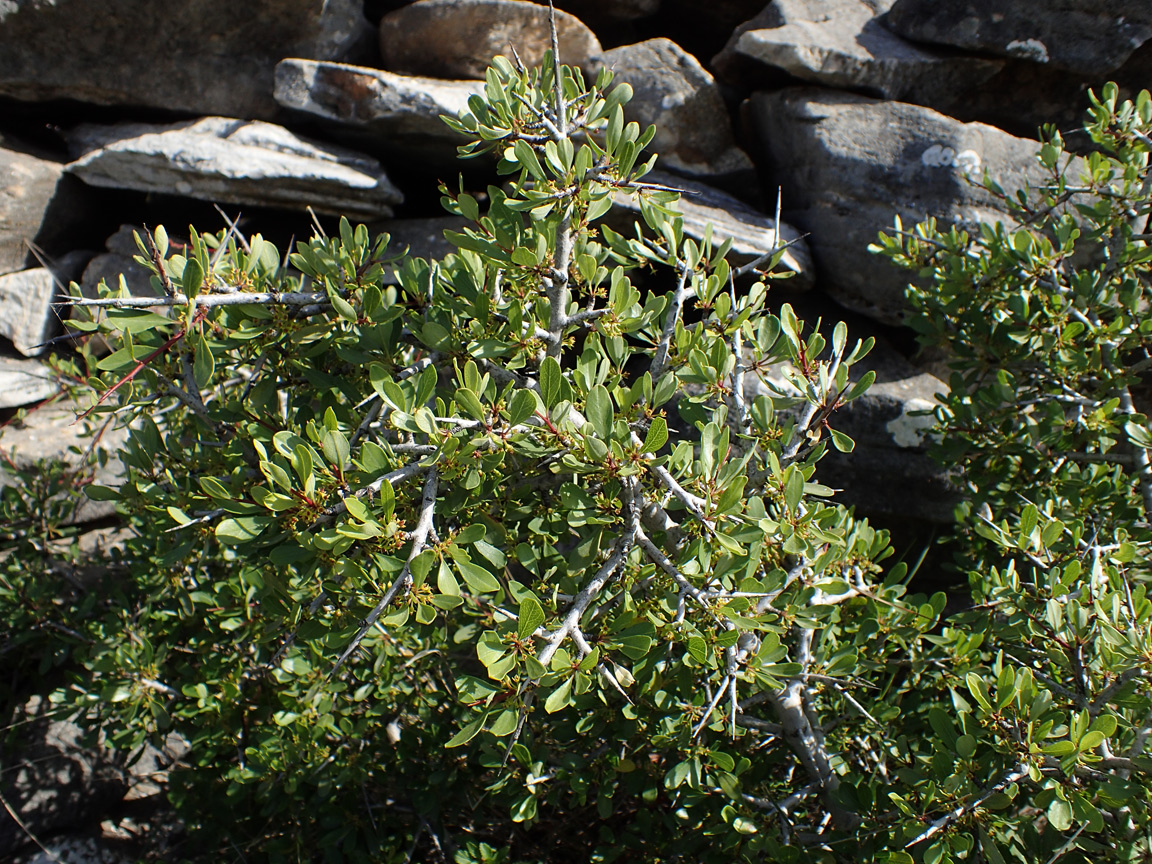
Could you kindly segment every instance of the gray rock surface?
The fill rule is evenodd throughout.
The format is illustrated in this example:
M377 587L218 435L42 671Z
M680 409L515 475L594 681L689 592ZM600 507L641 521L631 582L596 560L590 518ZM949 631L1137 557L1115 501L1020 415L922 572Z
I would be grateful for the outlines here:
M178 3L159 3L152 0L71 0L62 3L39 0L6 0L0 4L0 96L29 101L68 99L105 105L147 106L173 111L271 119L279 112L272 96L273 66L285 56L344 60L370 44L370 28L358 0L245 0L239 3L222 0L184 0Z
M893 32L917 41L947 45L1007 57L1021 58L1094 77L1101 76L1121 66L1138 47L1152 37L1152 5L1145 0L1060 0L1039 4L1031 0L966 0L954 3L944 3L937 0L895 0L885 22Z
M113 453L127 441L127 430L112 424L105 426L100 422L78 420L78 415L88 407L69 403L62 406L53 404L27 412L19 422L12 423L0 430L0 453L4 457L0 462L0 488L13 483L13 476L2 467L9 464L26 470L41 460L61 460L74 469L84 464L85 455L96 445ZM115 515L115 502L93 500L82 495L74 512L64 524L85 524ZM120 459L112 457L96 468L93 482L106 486L118 486L123 482L124 468ZM98 433L98 442L93 436Z
M211 201L301 210L310 205L319 212L359 219L392 216L391 206L404 200L376 160L348 149L304 139L283 127L263 122L212 117L166 125L120 124L109 126L83 125L70 132L70 143L81 155L67 170L90 185L173 194Z
M855 507L861 515L891 519L909 519L949 525L961 496L947 469L928 455L925 447L934 418L922 412L931 411L937 403L936 394L948 391L946 385L930 374L907 368L885 380L879 379L865 395L838 410L831 421L834 427L852 437L857 445L851 454L842 454L832 448L819 466L820 482L842 490L835 499L840 503Z
M387 14L380 22L380 49L385 69L402 74L459 79L483 79L492 58L498 55L512 56L513 46L525 66L538 66L550 45L547 6L521 0L419 0ZM595 35L576 16L557 10L557 23L560 57L565 64L590 69L602 49Z
M127 779L116 757L102 748L83 745L83 731L74 723L52 716L52 705L37 695L31 698L17 713L15 720L21 724L17 737L19 748L5 747L0 756L4 771L0 784L6 800L32 832L40 837L81 822L107 810L122 798L128 787ZM25 833L5 810L0 810L0 857L9 855L28 843Z
M18 358L0 355L0 408L7 408L23 406L49 398L61 390L55 375L48 365L39 360L27 358Z
M961 123L927 108L816 89L798 88L752 96L749 114L764 155L783 189L784 213L791 222L810 233L809 241L820 275L820 286L846 306L885 323L901 323L907 274L866 250L880 231L891 230L897 212L907 228L929 216L967 226L983 221L1009 220L1000 202L979 184L986 168L1005 190L1043 183L1045 175L1035 158L1037 144L979 123Z
M46 268L34 268L0 276L0 335L10 340L18 352L26 356L36 356L47 350L43 345L54 333L55 323L52 311L52 302L57 293L57 280L52 271Z
M751 176L754 167L746 154L735 146L729 114L715 80L696 58L668 39L658 38L605 51L603 63L615 73L615 82L627 82L634 90L634 99L624 107L626 120L637 122L643 129L654 123L658 129L649 150L659 154L661 167L699 177L745 173Z
M723 52L712 61L719 69L731 66L738 55L775 68L796 78L825 86L851 89L886 98L938 107L950 106L960 100L965 92L994 75L1003 65L1003 61L955 54L942 54L913 44L884 28L881 17L893 0L775 0L757 16L737 29Z
M679 203L686 235L701 239L708 224L713 226L712 240L718 243L730 237L733 241L730 260L737 264L750 262L780 244L792 243L781 261L781 266L796 275L778 284L794 291L806 290L814 285L815 272L807 244L798 230L783 222L778 231L774 219L756 210L728 193L703 184L653 170L643 181L675 187L685 192ZM620 190L613 195L617 207L605 217L612 228L632 236L632 226L641 212L636 195Z
M53 302L61 295L69 282L79 277L92 253L77 251L50 262L53 266L36 268L0 275L0 335L10 340L18 352L25 356L37 356L49 349L45 343L60 329L60 311L53 307Z
M19 142L0 134L0 274L21 270L35 261L30 245L34 241L42 246L51 243L45 237L54 238L74 224L81 207L73 188L64 174L64 163L32 152Z
M468 97L483 90L483 83L475 80L457 81L396 74L382 70L336 63L289 58L277 65L275 80L275 98L281 106L337 125L336 132L366 150L397 152L405 156L449 164L455 159L457 147L466 140L443 122L441 115L456 116L467 107Z

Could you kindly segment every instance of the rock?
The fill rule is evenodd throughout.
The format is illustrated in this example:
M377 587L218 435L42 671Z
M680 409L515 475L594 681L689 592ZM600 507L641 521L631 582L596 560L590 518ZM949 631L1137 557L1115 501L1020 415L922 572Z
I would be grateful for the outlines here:
M20 359L0 355L0 408L9 408L27 405L44 400L58 393L61 389L54 372L47 364L35 359Z
M338 60L351 59L372 37L359 0L246 0L240 4L223 0L187 0L173 5L145 0L72 0L66 3L37 0L8 0L0 5L0 95L29 102L66 99L105 105L149 106L170 111L270 119L279 112L271 94L274 65L285 56Z
M998 72L1004 61L927 51L893 34L880 23L890 0L775 0L760 15L738 28L724 50L712 62L719 69L732 68L738 56L766 64L800 80L943 109L962 100L965 93Z
M1047 176L1035 158L1037 144L979 123L961 123L927 108L816 89L796 88L752 97L748 114L783 193L784 211L790 222L811 233L808 240L820 274L821 286L846 306L885 323L900 324L905 310L904 290L909 275L866 250L880 231L891 230L895 213L909 227L931 215L945 223L971 226L978 222L1011 221L1001 203L979 184L986 167L1005 190L1043 183Z
M697 60L669 39L658 38L605 51L602 62L616 74L615 81L628 83L634 90L634 99L625 106L625 119L636 122L643 128L655 123L657 131L650 148L659 155L661 167L698 177L743 173L751 175L753 167L748 155L735 146L728 111L715 81Z
M21 728L16 742L7 742L0 760L4 767L2 786L5 799L32 833L40 837L74 826L108 811L121 800L128 786L126 777L115 755L104 749L83 746L83 730L74 723L52 717L52 705L46 700L34 695L13 718ZM10 855L28 842L24 831L5 810L0 810L0 855Z
M777 228L774 219L756 210L727 193L703 184L653 170L642 181L675 187L686 193L679 203L686 235L701 239L708 224L712 224L714 243L732 237L731 260L738 264L750 262L777 246ZM779 227L779 241L791 244L780 264L796 276L778 284L792 290L806 290L814 284L813 264L805 241L792 226L782 223ZM616 230L632 236L632 225L640 211L638 202L633 194L620 190L613 195L616 208L607 215L608 224Z
M111 424L104 428L101 422L88 423L77 418L86 407L70 403L62 407L57 405L43 406L26 413L24 418L0 429L0 488L12 484L13 476L5 471L3 466L8 465L25 470L42 460L61 460L74 470L81 467L94 440L93 435L99 431L98 446L113 454L127 441L127 429ZM116 511L114 502L93 500L81 495L73 514L63 523L70 525L89 523L112 516ZM106 460L95 469L93 482L105 486L118 486L123 482L124 470L120 460L114 458Z
M364 219L392 216L391 206L404 200L376 160L347 149L302 138L282 127L263 122L210 117L167 125L119 124L108 126L83 125L70 132L69 142L82 155L66 169L90 185L181 195L211 201L303 210L308 204L319 212Z
M37 263L30 249L33 243L52 252L59 251L59 241L86 216L78 188L81 184L64 174L64 163L0 134L0 274L14 272Z
M387 14L380 22L380 47L384 68L401 74L458 79L483 79L493 57L500 55L512 57L513 47L527 68L539 65L550 46L547 6L520 0L419 0ZM579 19L559 9L556 14L560 57L563 63L589 70L602 49L595 35Z
M65 256L49 268L42 267L0 275L0 335L12 341L17 351L26 356L38 356L47 350L47 342L54 336L60 325L59 311L52 304L59 294L63 294L68 282L79 277L91 254L79 251Z
M402 75L381 70L335 63L291 58L277 65L275 80L275 98L280 105L338 125L345 138L366 150L380 149L423 161L450 164L456 158L456 147L467 140L443 123L441 115L456 116L467 107L467 98L482 91L484 85L478 81L457 81Z
M0 334L12 341L17 351L28 357L37 356L46 350L45 343L52 337L55 326L52 303L57 294L56 277L48 268L36 268L0 276Z
M940 524L951 524L961 495L948 470L928 455L925 448L928 432L934 424L934 417L921 412L931 411L937 404L936 394L948 392L946 385L930 374L907 368L885 380L880 377L865 395L836 411L831 421L833 427L853 438L856 444L853 453L844 454L831 448L818 467L820 482L842 490L836 497L837 502L857 508L858 514L890 520L917 520ZM870 366L867 357L862 366Z
M1039 7L1029 0L966 0L962 3L941 3L936 0L896 0L887 16L886 27L909 39L1026 60L1075 72L1091 78L1099 78L1122 65L1137 48L1152 37L1152 5L1145 0L1114 0L1105 4L1095 0L1067 0Z

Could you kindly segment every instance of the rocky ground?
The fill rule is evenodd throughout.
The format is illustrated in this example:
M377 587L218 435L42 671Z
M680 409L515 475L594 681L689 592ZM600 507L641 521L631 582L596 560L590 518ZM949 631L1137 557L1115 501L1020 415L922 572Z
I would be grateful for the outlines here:
M796 240L783 264L795 277L773 289L810 319L849 320L855 333L880 337L872 359L878 382L838 425L858 440L857 453L823 464L821 481L843 490L839 499L886 525L947 523L957 493L922 450L923 412L944 387L903 328L905 275L867 253L867 245L899 215L907 226L930 215L961 226L1008 218L998 200L973 183L987 171L1009 190L1039 178L1034 135L1040 123L1057 123L1074 149L1088 146L1075 135L1090 88L1115 79L1129 95L1150 83L1152 6L1144 0L1068 0L1043 11L1026 0L720 0L557 0L561 54L591 75L605 65L635 89L627 118L658 125L659 181L683 188L686 231L733 237L735 256L748 261L779 243ZM133 293L151 292L146 275L133 262L132 229L146 225L224 227L223 214L281 244L309 233L313 211L324 225L340 213L387 232L422 256L447 252L435 180L457 177L456 136L438 118L458 112L477 89L491 56L514 48L525 63L537 63L547 45L547 8L521 0L263 0L156 3L151 0L0 1L0 422L22 407L44 406L7 425L0 447L16 465L66 451L72 434L46 357L67 313L58 303L62 286L76 280L86 292L123 274ZM34 699L11 713L20 728L0 749L0 859L26 861L120 861L136 851L141 833L164 834L157 779L180 751L176 741L127 769ZM79 518L107 532L107 512L94 505ZM463 182L481 188L492 179L469 168ZM778 189L783 206L781 225L773 217Z

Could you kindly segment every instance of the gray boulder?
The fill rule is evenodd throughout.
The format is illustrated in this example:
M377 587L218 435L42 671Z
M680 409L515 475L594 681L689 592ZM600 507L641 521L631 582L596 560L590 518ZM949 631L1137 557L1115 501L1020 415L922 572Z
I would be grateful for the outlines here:
M812 287L815 277L812 261L807 245L798 231L789 224L776 225L775 220L727 193L704 184L654 170L641 181L675 187L684 193L679 203L685 235L701 240L708 225L712 225L713 242L719 243L729 238L733 240L730 258L737 265L753 261L779 245L791 243L780 262L783 268L793 273L793 277L779 284L793 291L802 291ZM632 227L641 213L637 194L618 189L614 194L615 208L605 217L610 227L629 236L633 233Z
M790 221L810 233L809 243L820 273L821 287L846 306L885 323L900 324L904 315L907 274L866 250L880 231L891 230L895 213L907 228L931 215L945 223L971 227L979 222L1011 221L1001 202L979 184L986 168L1005 190L1043 183L1047 176L1036 160L1037 142L1017 138L985 124L960 122L923 107L822 90L797 88L752 96L749 115L765 159L783 190L784 211Z
M358 0L246 0L240 4L223 0L184 0L178 3L158 3L153 0L71 0L67 3L38 0L7 0L0 4L0 96L29 101L69 99L106 105L147 106L169 110L253 118L272 118L279 112L271 94L274 65L285 56L341 60L351 58L370 43L370 28Z
M31 251L33 243L50 252L59 251L59 241L85 217L82 185L64 173L64 163L4 135L0 135L0 274L18 271L37 262Z
M967 91L994 75L1003 65L1003 61L930 51L896 36L880 22L892 0L775 0L757 16L738 28L723 51L712 61L718 69L730 69L742 57L779 70L797 79L836 88L851 89L890 99L922 104L944 109L960 100Z
M458 79L483 79L493 57L501 54L512 58L513 48L527 67L539 66L550 43L547 6L520 0L419 0L389 13L380 22L380 49L384 67L401 74ZM556 14L560 56L563 63L589 70L602 50L596 36L575 16L558 10Z
M878 363L880 376L866 394L835 412L830 423L854 439L856 446L850 455L831 449L819 466L820 482L841 490L835 500L856 508L860 515L890 519L925 521L936 524L950 524L962 495L948 469L929 456L925 446L935 419L929 413L937 404L936 394L947 392L947 386L933 375L917 370L902 362L898 369Z
M625 106L625 119L636 122L643 128L655 123L658 131L649 148L660 155L660 166L678 172L702 178L743 173L752 176L753 166L746 153L735 146L728 111L715 80L693 56L668 39L656 38L606 51L603 56L604 65L613 70L616 82L627 82L634 90L634 99Z
M50 267L41 267L0 275L0 335L9 339L19 353L25 356L39 356L49 349L47 343L61 327L60 310L53 305L69 282L79 277L92 254L88 252L76 251L52 262Z
M895 0L885 22L892 31L910 39L1046 64L1094 78L1104 75L1122 65L1137 48L1152 37L1152 5L1145 0L1063 0L1041 4L1027 0L967 0L961 3L942 3L937 0Z
M384 151L427 162L451 163L455 160L457 147L466 140L443 122L441 115L456 116L467 107L467 98L482 91L483 83L475 80L457 81L395 74L382 70L336 63L290 58L277 65L275 80L275 97L279 105L335 125L333 133L367 151Z
M364 219L392 216L391 206L404 200L376 160L348 149L303 139L283 127L263 122L210 117L167 125L119 124L110 126L82 125L71 132L68 141L81 155L67 170L90 185L179 195L209 201L303 210L308 205L320 212Z

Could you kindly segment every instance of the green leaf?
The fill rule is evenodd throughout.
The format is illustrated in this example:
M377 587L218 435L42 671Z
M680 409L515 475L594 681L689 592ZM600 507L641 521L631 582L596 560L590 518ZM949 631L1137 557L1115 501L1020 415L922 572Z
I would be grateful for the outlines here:
M558 362L552 357L547 357L541 362L539 376L540 394L547 408L551 409L558 403L560 396L562 373Z
M705 663L707 659L708 655L707 643L701 636L694 635L689 637L687 644L688 651L691 657L698 663Z
M849 388L840 401L843 404L853 401L863 395L872 385L875 381L877 373L873 370L868 370L863 376Z
M531 145L523 139L518 139L513 146L513 153L517 162L536 180L545 180L545 175L543 169L535 152Z
M550 714L554 713L568 706L572 700L572 685L573 679L569 677L550 693L544 704L545 711Z
M530 638L545 621L545 614L540 604L535 597L528 595L521 600L518 615L518 636L522 641Z
M536 398L530 390L517 390L512 396L508 404L508 423L513 426L521 424L536 413Z
M668 441L668 432L667 423L663 416L656 416L652 420L642 446L642 451L646 453L656 453Z
M483 421L487 415L484 407L474 392L467 388L459 388L454 392L453 397L458 404L474 419Z
M489 714L485 713L484 715L468 724L458 731L445 745L446 748L454 748L459 747L467 743L475 737L481 730Z
M350 452L349 442L346 436L338 430L328 430L323 437L322 450L328 463L342 471L348 463Z
M453 562L460 572L466 583L473 592L478 594L494 592L500 590L500 584L490 572L476 564L461 558L455 558Z
M119 501L121 493L119 488L108 487L95 484L89 484L84 487L85 494L90 500L97 501Z
M351 304L338 293L334 289L328 293L329 300L337 314L343 319L352 322L356 322L358 318L357 312Z
M835 429L829 428L830 433L834 447L840 452L849 453L853 452L855 446L855 442L851 437L844 433Z
M785 503L789 510L796 511L803 497L804 489L804 477L794 464L788 468L785 475L784 495Z
M596 434L601 440L606 442L611 438L613 422L613 410L610 397L607 391L603 386L598 384L591 388L586 399L586 415Z
M257 538L274 521L270 517L256 516L225 519L218 524L215 530L216 537L224 545L239 545Z
M1052 827L1059 831L1065 831L1071 828L1072 822L1072 808L1070 803L1058 797L1052 800L1047 809L1047 814L1048 820Z
M193 366L193 376L197 387L202 390L210 385L215 367L215 360L202 331L195 340L195 352Z
M203 284L205 274L198 260L194 258L190 258L186 263L181 277L182 289L184 294L190 298L194 297L198 295Z

